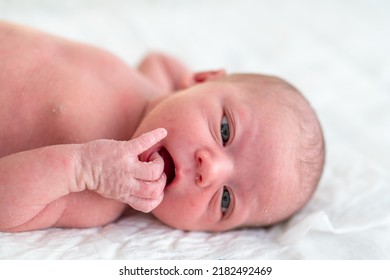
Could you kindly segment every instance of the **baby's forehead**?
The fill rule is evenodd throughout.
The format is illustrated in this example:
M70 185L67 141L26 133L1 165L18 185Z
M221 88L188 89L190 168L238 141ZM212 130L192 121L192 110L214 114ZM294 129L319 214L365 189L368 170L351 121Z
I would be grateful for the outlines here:
M307 115L313 115L313 110L307 99L294 87L285 81L276 77L257 75L233 75L232 77L228 77L226 81L233 89L233 98L235 99L249 110L253 111L253 118L270 118L272 117L279 122L291 125L297 130L303 118Z
M238 85L241 84L242 86L253 87L257 88L260 87L265 87L284 86L288 86L292 87L291 85L282 79L278 77L274 76L258 74L232 74L222 79L226 81L226 82L233 83Z
M285 81L277 77L263 75L257 74L233 74L221 80L236 89L236 93L238 94L237 98L241 98L248 101L252 104L256 101L266 101L270 102L274 100L281 100L285 98L293 99L295 98L299 98L299 92L291 85Z
M263 124L259 121L272 118L279 121L286 121L282 116L295 114L294 110L294 106L290 106L293 102L287 102L286 98L283 93L279 92L277 88L273 88L266 85L258 85L251 83L234 83L226 93L226 97L234 107L251 115L251 118L256 119L260 125ZM292 95L289 99L295 99Z

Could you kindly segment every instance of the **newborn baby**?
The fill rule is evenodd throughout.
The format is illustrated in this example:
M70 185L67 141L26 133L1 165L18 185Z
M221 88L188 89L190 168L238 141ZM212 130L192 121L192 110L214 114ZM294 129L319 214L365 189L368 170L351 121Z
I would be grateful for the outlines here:
M324 160L324 141L320 125L315 113L304 97L291 85L279 78L257 74L242 74L226 75L223 70L192 73L179 62L163 54L151 54L145 57L137 69L132 69L115 56L97 48L59 38L24 27L0 22L0 177L0 231L22 231L53 227L91 227L107 224L117 219L127 209L150 212L165 224L184 230L223 231L239 227L271 225L283 221L301 209L313 194L322 172Z

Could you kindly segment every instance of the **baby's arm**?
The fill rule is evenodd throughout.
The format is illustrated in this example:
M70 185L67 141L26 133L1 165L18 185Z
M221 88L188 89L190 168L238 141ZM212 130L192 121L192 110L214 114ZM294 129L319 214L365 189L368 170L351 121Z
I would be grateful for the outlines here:
M151 80L159 89L165 93L170 93L184 88L188 80L191 76L191 72L182 63L175 59L171 57L164 54L158 53L151 53L144 58L139 65L138 70Z
M138 155L153 146L167 135L165 130L158 129L126 142L106 140L98 140L83 144L49 146L42 148L13 154L0 159L0 231L8 231L29 230L49 227L56 224L66 209L66 200L60 199L71 193L77 193L87 190L96 192L104 197L119 200L128 204L137 210L148 212L155 208L162 200L166 177L163 173L163 159L156 153L150 157L151 162L142 162L138 161ZM38 217L45 212L45 219Z

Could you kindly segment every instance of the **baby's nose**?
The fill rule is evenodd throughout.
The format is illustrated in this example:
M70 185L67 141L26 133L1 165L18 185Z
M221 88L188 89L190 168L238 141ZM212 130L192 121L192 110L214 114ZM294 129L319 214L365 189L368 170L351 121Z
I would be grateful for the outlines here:
M195 180L197 185L203 188L207 187L212 186L220 187L225 185L227 180L232 172L232 166L231 162L228 157L224 156L223 152L211 152L206 149L201 149L195 152L196 168L196 176Z

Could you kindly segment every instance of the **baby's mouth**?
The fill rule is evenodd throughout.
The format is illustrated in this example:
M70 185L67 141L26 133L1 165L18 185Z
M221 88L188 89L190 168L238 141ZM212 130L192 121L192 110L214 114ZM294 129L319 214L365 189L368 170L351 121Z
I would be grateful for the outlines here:
M167 150L163 147L158 151L158 152L163 159L164 161L164 173L166 174L167 178L166 186L168 186L174 179L176 174L175 169L175 165L173 159Z

